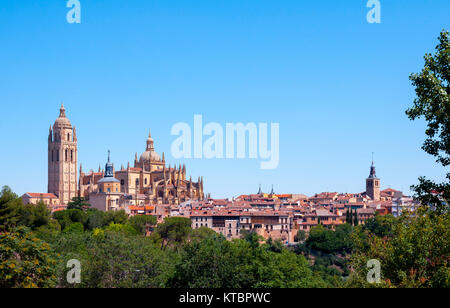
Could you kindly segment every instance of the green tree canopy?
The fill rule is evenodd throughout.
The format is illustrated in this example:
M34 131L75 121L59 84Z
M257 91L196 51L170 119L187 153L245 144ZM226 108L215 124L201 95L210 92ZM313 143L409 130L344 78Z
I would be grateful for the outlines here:
M423 117L427 123L427 128L425 132L427 137L422 148L427 153L436 157L437 161L445 167L450 166L450 44L448 31L441 32L435 54L425 54L425 66L420 73L413 74L409 77L415 89L416 95L413 107L405 111L410 120L415 120ZM429 205L435 207L440 213L444 210L450 199L450 173L447 173L447 183L438 184L421 176L419 180L419 185L411 187L416 193L416 197L424 205Z
M38 239L30 232L25 228L21 227L11 232L0 233L0 288L32 288L53 287L56 283L55 269L56 261L52 256L53 254L48 244Z

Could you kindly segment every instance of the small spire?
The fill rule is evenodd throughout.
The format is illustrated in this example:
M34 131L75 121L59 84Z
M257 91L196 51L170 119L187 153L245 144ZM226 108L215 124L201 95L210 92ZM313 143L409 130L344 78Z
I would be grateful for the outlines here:
M108 163L110 163L110 150L108 150Z
M61 103L60 112L59 118L60 116L60 118L64 118L66 117L65 110L63 103Z

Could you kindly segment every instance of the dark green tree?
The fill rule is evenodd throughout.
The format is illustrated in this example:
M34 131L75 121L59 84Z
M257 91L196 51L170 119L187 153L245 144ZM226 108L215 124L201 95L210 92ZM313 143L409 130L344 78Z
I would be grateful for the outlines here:
M298 242L303 242L305 241L307 237L306 232L302 230L298 230L296 235L295 237L295 241Z
M8 230L12 228L18 224L20 219L20 216L18 212L21 205L23 205L22 200L14 193L12 191L8 186L4 186L0 194L0 230Z
M105 213L105 225L110 225L111 223L120 224L126 224L128 221L128 216L124 210L119 210L121 211L109 211Z
M357 211L355 208L353 222L353 226L358 226L359 224Z
M82 197L74 197L71 202L70 201L66 209L71 209L84 210L88 209L91 205Z
M165 248L169 245L174 245L177 249L179 246L187 241L192 230L191 227L191 220L187 218L181 217L167 217L163 223L158 225L155 232L162 240L161 244L161 248Z
M129 220L129 224L140 234L141 234L145 235L150 229L151 228L156 225L157 221L156 217L152 216L144 215L138 215L131 217Z

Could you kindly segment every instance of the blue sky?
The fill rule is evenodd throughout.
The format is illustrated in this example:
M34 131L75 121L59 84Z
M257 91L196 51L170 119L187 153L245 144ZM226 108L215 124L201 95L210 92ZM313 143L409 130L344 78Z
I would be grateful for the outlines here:
M403 112L413 103L414 91L408 79L410 73L419 71L423 65L423 54L434 51L440 30L449 28L450 0L382 0L382 24L367 24L366 0L328 1L275 0L165 1L112 0L108 1L82 0L82 24L67 24L66 19L66 0L2 0L0 6L0 99L2 114L0 125L0 185L9 185L19 194L26 192L45 192L47 185L47 130L57 117L60 103L64 101L68 116L77 129L79 141L79 159L85 170L104 165L109 148L116 167L134 160L134 153L144 151L148 131L151 127L157 152L166 152L167 163L187 163L187 172L195 178L204 175L205 189L215 197L227 197L256 192L259 184L267 191L274 185L276 192L313 194L322 191L363 192L373 151L382 188L393 187L407 192L421 174L437 180L443 179L446 171L420 149L424 136L425 122L409 122ZM202 114L204 122L280 122L280 164L276 170L259 170L259 160L176 160L170 156L170 147L175 137L170 135L170 129L177 122L193 123L194 114Z

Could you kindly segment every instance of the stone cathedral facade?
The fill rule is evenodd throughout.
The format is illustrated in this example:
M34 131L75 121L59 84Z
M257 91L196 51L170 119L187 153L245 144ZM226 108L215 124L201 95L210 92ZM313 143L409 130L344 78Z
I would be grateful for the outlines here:
M72 199L78 195L77 166L77 159L78 155L76 129L71 124L66 115L63 104L60 109L60 113L53 126L49 128L48 145L48 192L58 197L61 204L68 204Z
M177 205L186 201L193 200L203 200L205 196L203 188L203 178L199 177L197 181L193 181L191 177L187 180L186 173L186 166L166 166L166 162L164 153L160 156L155 150L154 145L154 141L150 133L146 142L146 149L140 156L136 153L133 167L128 163L126 169L123 165L118 171L112 166L112 175L120 184L120 188L119 192L123 195L121 200L116 200L116 205L107 207L108 208L117 208L117 202L128 205L163 204ZM109 192L101 191L99 184L106 176L105 170L99 168L98 173L92 170L88 173L84 173L80 166L80 177L79 181L80 195L88 199L94 196L97 198L99 193L106 194Z
M129 205L160 204L168 204L173 205L192 200L204 200L203 183L203 178L199 177L196 182L186 176L186 165L167 168L164 153L160 156L155 150L153 137L149 134L146 144L146 149L139 158L136 152L133 168L128 162L127 167L116 171L108 156L107 170L99 169L98 173L92 170L88 173L84 173L81 164L78 170L78 154L76 129L72 125L66 115L66 110L62 104L59 116L49 130L48 141L48 193L57 197L59 204L66 205L76 197L83 197L87 200L91 199L95 203L106 203L95 207L107 210L123 208ZM103 188L102 183L111 182L118 183L113 192Z

